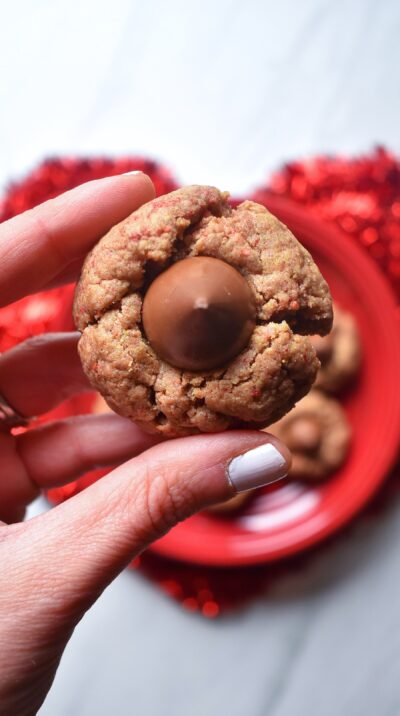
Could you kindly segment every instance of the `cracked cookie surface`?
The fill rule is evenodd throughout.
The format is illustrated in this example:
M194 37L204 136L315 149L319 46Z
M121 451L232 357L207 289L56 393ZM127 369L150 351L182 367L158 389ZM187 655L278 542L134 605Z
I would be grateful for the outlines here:
M213 432L244 424L263 427L279 419L309 390L315 378L319 363L309 338L308 333L326 334L330 330L332 319L332 305L328 287L311 257L285 226L260 205L247 201L233 209L228 202L228 196L212 187L194 186L181 189L149 202L108 232L86 258L75 296L74 315L76 326L82 333L79 350L84 369L94 387L100 391L112 409L138 423L147 430L160 432L170 437L200 432ZM226 261L240 272L252 289L257 310L256 326L247 346L238 356L222 367L208 372L187 372L173 367L159 358L147 341L141 322L142 303L146 290L153 278L173 263L189 256L210 256Z

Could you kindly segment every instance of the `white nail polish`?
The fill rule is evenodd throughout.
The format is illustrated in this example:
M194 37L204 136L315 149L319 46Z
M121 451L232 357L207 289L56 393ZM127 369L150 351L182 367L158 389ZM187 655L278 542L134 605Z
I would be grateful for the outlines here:
M131 171L123 173L124 176L128 176L132 175L143 174L143 172L139 170L134 170L132 171Z
M282 478L287 474L288 466L286 459L284 457L272 443L266 443L232 459L228 467L228 476L231 483L237 492L245 491L266 485Z

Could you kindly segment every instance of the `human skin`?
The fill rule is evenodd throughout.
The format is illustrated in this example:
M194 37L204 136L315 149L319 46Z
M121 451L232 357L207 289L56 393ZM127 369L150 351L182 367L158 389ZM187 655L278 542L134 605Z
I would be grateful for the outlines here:
M260 446L272 448L287 467L291 458L277 439L258 431L239 431L197 436L161 442L159 437L143 433L137 426L113 414L74 417L39 427L15 436L0 427L0 664L0 713L22 716L36 714L51 685L63 650L77 623L117 574L144 548L190 514L236 494L228 475L233 458L244 455L242 465L249 466L249 452ZM1 307L28 294L76 279L84 256L107 230L155 195L150 179L141 173L93 181L0 225L0 303ZM76 353L77 334L49 334L28 341L0 356L0 393L22 416L40 415L73 394L89 389ZM40 490L66 483L95 466L117 465L128 460L83 492L41 516L22 523L26 506L39 494ZM266 461L264 470L257 464L260 485L282 475L282 468Z

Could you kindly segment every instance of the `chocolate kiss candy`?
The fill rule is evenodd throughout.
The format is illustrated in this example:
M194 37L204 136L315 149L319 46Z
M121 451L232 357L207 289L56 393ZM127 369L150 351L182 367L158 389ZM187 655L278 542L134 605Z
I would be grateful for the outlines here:
M307 452L312 452L318 449L321 441L322 433L321 426L317 418L310 415L306 416L296 418L290 425L287 432L286 439L288 446L291 450L297 450Z
M191 257L177 262L158 276L151 284L144 297L142 315L144 330L149 343L160 358L178 368L191 371L206 371L222 366L240 353L247 344L255 326L256 309L251 288L243 276L234 268L224 261L209 257Z
M321 362L321 365L326 365L332 356L334 346L333 335L333 331L330 334L323 336L316 335L312 336L312 342L315 349L317 353L317 356Z

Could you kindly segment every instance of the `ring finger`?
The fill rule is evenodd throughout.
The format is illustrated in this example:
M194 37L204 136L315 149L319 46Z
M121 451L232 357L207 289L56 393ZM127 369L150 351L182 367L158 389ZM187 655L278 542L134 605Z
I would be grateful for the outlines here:
M0 433L0 520L7 522L18 521L22 517L25 507L39 494L40 490L64 484L97 467L114 466L140 453L160 441L158 436L147 434L131 422L113 414L102 415L82 415L47 424L15 436Z

